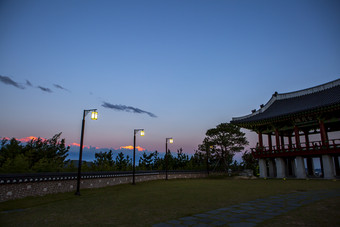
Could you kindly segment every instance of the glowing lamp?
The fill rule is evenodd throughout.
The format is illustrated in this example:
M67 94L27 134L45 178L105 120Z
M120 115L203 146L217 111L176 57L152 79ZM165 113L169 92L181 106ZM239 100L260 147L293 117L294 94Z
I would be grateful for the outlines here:
M85 122L85 118L91 111L91 119L93 120L97 120L98 116L98 114L97 109L87 109L89 110L84 110L83 113L82 125L81 134L80 148L78 164L78 168L77 183L77 190L75 194L76 195L80 195L80 188L81 170L82 158L83 146L84 134Z
M164 179L168 180L168 141L171 145L173 142L173 138L166 138L166 141L165 146L166 144L165 148L166 146L165 153L165 164L166 178Z
M140 135L143 136L145 135L144 129L134 129L134 138L133 153L133 177L132 184L135 185L135 156L136 140L136 136L137 132L141 131L140 132Z
M91 113L91 119L93 120L97 120L98 118L98 112L94 111Z

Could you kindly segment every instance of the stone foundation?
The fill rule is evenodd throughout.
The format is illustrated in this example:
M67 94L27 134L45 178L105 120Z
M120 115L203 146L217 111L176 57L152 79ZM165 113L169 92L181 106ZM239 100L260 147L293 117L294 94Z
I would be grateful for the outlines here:
M57 193L66 192L76 191L77 180L60 180L58 181L46 181L42 182L20 183L5 184L0 186L0 202L32 196L40 196ZM116 185L121 184L125 184L132 183L132 176L117 176L110 178L81 179L80 189L91 188L97 188ZM168 179L189 178L200 178L207 177L207 174L202 172L197 172L193 173L168 173ZM135 181L136 183L145 181L165 179L165 174L139 174L135 176Z

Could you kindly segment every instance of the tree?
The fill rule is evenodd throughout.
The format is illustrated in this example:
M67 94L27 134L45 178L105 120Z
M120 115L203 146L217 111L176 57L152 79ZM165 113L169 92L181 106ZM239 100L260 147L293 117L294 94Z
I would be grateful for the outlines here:
M8 158L6 162L2 165L1 172L10 173L25 173L29 172L29 164L26 157L22 154L20 154L16 156L12 159Z
M183 149L181 147L178 151L177 149L177 157L175 159L174 169L185 169L185 168L188 164L189 163L189 159L188 155L187 155L183 153Z
M141 158L140 156L139 163L139 169L148 170L152 170L152 164L154 160L153 161L154 153L150 153L148 156L145 151L144 153L143 151L143 154Z
M41 138L33 139L26 144L22 151L28 159L30 164L30 168L33 168L36 164L39 165L39 171L45 171L41 167L46 165L46 171L60 171L64 166L66 157L68 156L68 152L71 147L65 145L65 139L60 139L62 133L58 133L51 138L46 140ZM47 166L48 165L54 166L52 168Z
M75 164L76 161L72 160L68 160L65 164L65 167L63 169L64 172L76 172L77 170L77 168Z
M235 159L230 166L230 169L233 171L238 171L242 170L242 166L240 162L240 165Z
M125 157L123 153L124 152L120 152L120 154L119 152L116 158L116 162L115 160L117 170L132 170L132 159L127 155L125 159Z
M108 151L110 152L103 152L95 153L95 159L93 163L94 167L95 170L100 171L108 171L113 170L114 166L114 162L112 154L112 150Z
M164 165L165 163L164 168L165 166L166 165L167 165L167 169L170 170L175 170L175 157L172 155L170 150L168 149L167 155L165 155L164 160Z
M132 170L133 169L133 165L132 158L128 157L130 156L128 154L126 157L126 170Z
M58 163L57 163L52 160L45 157L39 159L39 161L34 164L32 168L33 171L36 172L49 172L60 171L61 169Z
M7 164L13 160L14 160L16 156L21 154L23 149L23 147L20 143L20 141L18 141L14 138L13 138L10 140L4 138L1 140L0 157L0 167L2 167L6 161L7 163Z
M244 169L249 169L253 170L253 172L255 176L257 175L259 170L258 163L258 162L251 153L251 152L246 151L242 156L243 163L242 161L241 165L242 164Z
M194 155L191 157L189 162L187 166L187 169L194 170L202 170L206 168L206 156L203 152L196 150Z
M157 150L153 153L154 158L153 165L153 169L155 170L159 170L163 169L164 163L164 159L158 157L159 154Z
M215 162L215 166L217 166L226 171L230 168L231 162L232 164L234 154L243 150L244 146L248 144L248 142L245 136L245 133L241 132L239 127L235 125L227 123L221 123L214 128L207 130L205 139L204 139L202 144L199 145L199 150L206 153L208 151L213 162Z
M55 135L50 139L45 140L41 138L33 139L24 145L20 144L22 143L14 138L8 141L7 139L2 139L0 147L0 171L5 173L26 172L52 172L61 171L64 167L66 158L68 154L69 148L65 144L65 139L60 139L61 133Z

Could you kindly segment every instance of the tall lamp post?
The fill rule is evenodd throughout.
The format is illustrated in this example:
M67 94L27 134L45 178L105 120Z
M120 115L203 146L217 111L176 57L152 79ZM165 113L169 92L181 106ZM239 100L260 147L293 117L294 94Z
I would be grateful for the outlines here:
M84 110L83 113L82 125L81 134L80 149L79 156L78 167L77 184L77 190L75 194L76 195L80 195L80 186L81 170L82 160L83 142L84 133L85 123L85 118L88 113L91 112L91 119L93 120L97 120L98 116L98 114L97 109L90 109L88 110Z
M165 150L166 148L165 156L165 160L166 176L166 180L168 180L168 149L167 145L168 147L168 142L171 143L173 143L173 139L172 137L170 138L166 138L166 146Z
M134 142L133 149L134 147L133 158L133 180L132 184L135 185L135 154L136 140L136 136L137 132L141 131L140 132L140 135L143 136L145 135L144 129L134 129Z

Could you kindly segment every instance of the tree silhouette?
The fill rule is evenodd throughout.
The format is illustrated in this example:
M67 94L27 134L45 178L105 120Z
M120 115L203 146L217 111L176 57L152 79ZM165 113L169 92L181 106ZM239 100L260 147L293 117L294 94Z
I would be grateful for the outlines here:
M93 163L94 170L101 171L109 171L114 170L114 165L115 163L113 159L112 150L108 151L110 152L103 152L95 153L95 159Z
M55 172L62 171L66 162L65 161L68 154L69 148L65 144L65 139L60 139L61 133L55 135L50 139L46 140L41 138L35 139L30 140L26 145L21 145L21 142L13 138L9 141L6 139L2 139L1 143L0 152L0 171L5 173L26 172Z
M210 154L211 162L215 163L215 168L220 168L226 171L229 169L233 159L234 154L243 150L244 146L248 144L248 142L245 136L245 133L241 132L239 127L235 125L227 123L221 123L214 128L207 130L205 139L204 139L202 144L199 145L199 150L207 153L207 150Z

